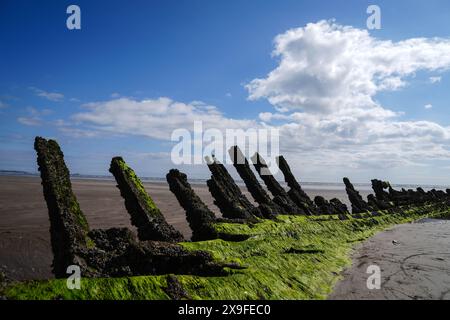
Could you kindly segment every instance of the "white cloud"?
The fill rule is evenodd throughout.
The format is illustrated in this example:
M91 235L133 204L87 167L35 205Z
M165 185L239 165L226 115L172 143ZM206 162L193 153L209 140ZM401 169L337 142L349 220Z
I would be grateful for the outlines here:
M216 128L220 130L231 129L244 129L258 126L257 121L247 120L238 120L226 117L214 106L208 105L199 101L188 103L177 102L165 97L152 100L137 100L129 98L122 98L99 102L89 103L82 106L87 110L73 115L72 120L76 123L88 126L94 130L118 134L123 134L140 135L161 140L170 141L173 130L183 128L189 130L193 130L194 121L203 121L203 129Z
M53 111L49 109L45 109L39 110L33 107L27 107L25 110L28 115L23 117L18 117L17 120L20 123L24 125L31 126L40 126L44 124L44 120L41 118L44 116L50 115Z
M427 104L423 107L426 109L432 109L433 107L433 105L431 104Z
M342 26L328 21L321 21L302 28L292 29L276 37L273 55L279 58L278 66L264 78L252 80L247 86L250 100L267 99L278 112L265 112L258 115L261 121L268 123L279 121L282 151L308 172L324 173L324 166L346 172L351 168L362 169L419 167L430 161L450 161L450 127L427 121L401 121L402 113L392 111L380 105L375 98L378 92L399 90L408 85L408 80L421 70L443 72L450 69L450 39L433 39L419 38L395 42L375 39L365 30Z
M52 101L56 102L61 101L64 99L64 95L60 93L54 92L48 92L35 87L30 87L30 91L31 90L38 96L46 99Z
M166 160L170 159L171 154L168 152L150 152L146 153L138 153L132 154L133 157L137 159L146 160Z
M38 126L42 125L42 121L40 118L30 117L20 117L16 120L21 124L29 126Z
M433 76L429 78L430 83L434 84L435 83L440 83L442 79L442 77L438 76Z
M358 108L373 108L378 106L373 97L381 91L389 91L401 89L407 85L407 79L418 71L423 70L435 71L448 70L450 66L450 39L438 39L415 38L397 42L377 39L371 36L368 31L347 26L342 26L329 21L321 21L317 23L311 23L302 28L291 29L275 38L275 48L273 55L280 59L279 65L264 78L253 80L246 86L249 92L249 99L254 100L264 98L283 111L294 110L303 110L309 112L326 113Z
M8 107L9 106L5 103L1 101L0 102L0 109L3 109Z
M92 130L88 130L76 128L68 126L61 126L57 129L65 135L76 138L90 138L98 136L98 132Z
M396 42L375 39L365 30L341 26L331 22L322 21L302 28L292 29L276 37L274 55L279 58L278 66L265 77L251 81L247 86L250 100L267 99L274 107L275 111L262 113L254 120L229 118L217 108L199 101L183 103L165 97L144 100L114 96L109 100L90 103L83 105L84 110L72 116L69 122L61 122L58 128L66 134L78 137L89 137L101 134L138 135L160 140L169 141L173 130L181 128L192 130L194 121L203 120L204 128L231 129L245 129L271 125L280 129L280 146L294 170L301 168L299 176L308 180L323 180L338 179L345 175L359 174L360 180L366 181L370 178L394 179L398 182L418 182L433 178L429 175L438 161L442 169L450 160L450 126L429 121L404 121L401 113L380 105L375 96L382 91L392 91L404 89L418 71L432 71L442 73L450 69L450 40L418 38ZM166 153L150 153L143 157L162 161L167 157ZM431 77L430 82L440 82L440 77Z

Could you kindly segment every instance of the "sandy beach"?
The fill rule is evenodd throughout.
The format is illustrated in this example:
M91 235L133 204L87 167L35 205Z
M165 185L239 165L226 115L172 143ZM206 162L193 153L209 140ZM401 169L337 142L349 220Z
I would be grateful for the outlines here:
M401 225L380 233L356 247L353 256L353 265L343 272L344 279L338 283L329 299L386 300L439 300L443 299L450 300L450 221L446 220L427 219L416 223ZM369 290L367 286L367 280L370 275L366 271L370 265L376 265L380 267L381 273L381 288Z
M450 250L447 245L450 241L450 221L432 221L398 226L390 230L380 233L355 248L352 266L343 272L343 280L338 283L329 299L450 299ZM52 256L50 245L49 223L47 208L43 197L40 177L0 176L0 270L10 278L16 280L41 279L52 278L51 268ZM72 179L73 189L92 229L96 228L127 227L134 231L114 180ZM184 212L164 181L159 182L144 182L145 187L168 221L188 238L191 234ZM328 199L336 197L349 204L344 188L319 188L306 186L305 190L311 197L321 195ZM381 269L382 285L380 290L368 290L366 285L367 275L366 270L369 265L379 265ZM215 205L206 185L197 183L192 186L205 203L220 217L220 212ZM366 197L370 190L361 190L362 197ZM246 189L242 186L243 192L251 199Z
M52 254L50 246L49 221L47 208L43 196L40 177L0 176L0 270L6 274L9 278L18 280L31 279L43 279L52 277L51 268ZM78 179L72 178L73 188L81 207L87 218L91 228L127 227L135 231L134 227L130 223L130 219L114 180L106 180ZM190 237L191 231L185 218L185 213L174 196L170 191L166 182L144 182L145 187L164 215L167 221L184 234L186 238ZM328 199L336 197L347 203L349 203L343 188L339 189L332 189L304 188L312 198L319 194ZM206 204L220 217L220 212L216 207L205 183L203 184L193 184L194 189ZM246 189L242 186L242 190L248 198L252 199ZM369 192L361 192L364 197Z

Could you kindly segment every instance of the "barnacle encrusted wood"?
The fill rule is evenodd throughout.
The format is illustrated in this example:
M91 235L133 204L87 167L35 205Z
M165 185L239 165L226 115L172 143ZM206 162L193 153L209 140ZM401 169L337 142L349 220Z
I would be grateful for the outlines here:
M239 175L244 182L248 190L254 199L258 203L261 212L265 218L274 218L276 215L284 213L283 209L277 204L273 201L258 181L251 169L248 161L238 146L235 146L229 149L229 154L232 160L234 166Z
M149 240L173 242L179 242L184 240L183 235L172 226L168 224L164 217L149 195L146 191L141 181L136 175L134 171L129 167L121 157L116 157L112 159L109 171L114 175L121 194L125 201L125 206L131 217L132 224L137 227L139 240Z
M37 155L38 170L40 171L44 196L47 204L50 221L50 231L53 256L53 272L58 277L62 277L66 276L66 269L68 265L78 265L82 267L86 267L86 263L83 257L86 249L90 240L87 235L89 231L89 227L86 219L72 190L69 172L64 162L64 156L57 142L53 140L47 140L40 137L36 137L34 145Z
M368 211L372 210L371 209L367 202L363 200L363 199L359 193L354 187L353 185L347 177L343 178L343 182L344 182L347 194L352 206L352 213L360 213Z
M311 215L318 214L319 212L318 208L302 188L291 171L291 170L287 162L283 156L279 156L277 159L277 163L284 176L284 179L290 189L288 192L289 197L301 208L303 209L306 214Z
M263 217L259 209L253 205L241 191L228 172L224 165L218 162L214 159L207 158L206 159L208 167L212 174L211 178L207 182L208 187L211 194L215 199L214 203L220 210L224 218L237 219L253 219L256 217Z
M278 159L278 164L290 189L287 193L270 173L263 179L274 199L260 185L247 160L237 146L230 150L236 169L259 206L254 206L243 194L224 166L216 161L209 161L208 165L212 175L207 184L224 218L217 218L195 192L184 173L174 169L166 175L170 188L186 212L186 217L193 232L192 242L172 243L183 240L180 235L164 218L145 190L141 181L122 158L113 158L111 168L133 222L137 227L140 240L128 228L116 228L91 230L71 188L70 175L57 142L37 137L35 142L45 199L49 208L51 242L54 255L53 270L57 278L66 278L66 268L70 265L80 266L86 289L70 293L56 280L20 284L0 288L0 295L13 298L39 295L45 298L115 298L120 297L161 299L220 298L255 299L324 298L330 291L338 273L346 265L352 244L368 237L377 231L394 224L408 222L425 217L448 217L450 213L450 190L394 189L388 182L372 179L373 193L365 201L348 179L344 177L344 183L352 208L352 215L340 200L316 196L313 203L299 185L282 155ZM267 168L262 158L256 154L255 169L260 173ZM165 241L142 240L146 237L164 239ZM306 278L310 281L307 287L300 279ZM147 235L149 223L151 232Z
M188 222L192 230L192 240L205 240L217 238L217 233L213 226L216 218L214 214L203 202L198 196L187 181L187 175L173 168L166 176L169 187L176 197L180 205L185 209Z
M67 278L67 267L73 265L78 266L83 277L114 277L173 273L178 274L218 275L226 274L222 265L215 262L210 253L203 251L189 251L179 245L167 242L155 241L138 241L130 230L126 228L118 228L90 230L86 218L83 213L72 190L69 171L64 161L63 155L57 142L37 137L35 141L35 148L37 152L37 160L41 176L45 199L47 203L50 220L51 243L54 256L53 265L53 272L57 278ZM111 170L119 177L120 184L124 192L129 192L135 188L143 187L140 181L122 159L114 158ZM166 241L182 240L180 234L171 226L167 224L156 231L161 233ZM134 193L125 195L134 206L140 205L140 201L146 201L150 207L150 198L142 193L135 195L140 197L139 201L132 202ZM162 225L165 221L158 209L154 206L157 219L160 214L162 219L151 221ZM162 233L167 229L171 233ZM133 180L128 185L129 179Z
M260 177L264 182L269 190L272 194L274 196L273 201L283 208L283 211L290 214L294 214L305 215L306 213L303 209L295 204L284 189L273 176L270 171L265 161L259 153L255 153L251 160Z

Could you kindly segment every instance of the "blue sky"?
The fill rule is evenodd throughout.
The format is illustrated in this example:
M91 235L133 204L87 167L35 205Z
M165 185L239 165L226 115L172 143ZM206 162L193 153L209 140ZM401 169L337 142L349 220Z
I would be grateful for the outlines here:
M33 138L37 135L56 138L62 146L72 172L88 174L106 174L111 155L124 155L142 176L163 176L173 165L163 157L171 148L170 138L132 131L133 125L127 125L127 131L113 119L107 124L89 117L86 104L96 103L100 113L106 102L124 99L124 106L162 97L186 104L196 101L215 107L224 119L261 121L260 113L278 114L279 106L270 99L278 89L265 89L252 100L247 85L256 79L268 79L270 72L277 69L282 57L271 55L275 45L275 37L293 28L302 28L311 23L332 19L340 26L350 26L357 30L366 30L366 9L369 4L378 4L382 11L382 29L368 32L375 40L396 42L414 38L441 38L440 54L445 56L445 40L450 38L450 4L447 0L433 1L186 1L3 1L0 5L0 169L36 171ZM329 145L314 149L299 146L309 138L323 141L345 129L355 133L363 128L341 128L318 138L316 130L335 115L335 111L313 117L318 126L305 129L304 138L284 148L299 167L298 174L306 181L338 181L345 174L360 182L377 177L400 183L431 183L450 184L450 162L445 159L449 148L450 98L448 65L433 66L436 57L417 56L411 65L428 58L426 65L410 72L402 70L400 75L407 84L395 89L381 90L370 96L379 107L397 114L395 120L383 118L367 125L383 121L384 131L409 125L415 133L434 136L421 137L417 145L407 137L402 140L397 132L384 136L377 133L377 138L367 137L374 146L369 150L355 141L358 137L351 137L354 148L336 147L337 158L328 157L336 151ZM74 31L66 29L66 7L71 4L79 4L82 14L82 29ZM289 101L289 108L281 113L287 117L273 124L284 126L294 121L286 115L298 112L316 114L312 107L295 106ZM423 150L427 143L433 144L435 156L422 155L410 149ZM208 173L204 168L187 168L193 177L204 177ZM396 153L395 145L401 149L397 160L383 165L383 160ZM345 151L359 155L352 161L346 161ZM269 85L278 88L279 84L268 81ZM303 118L295 123L303 128ZM360 105L357 110L371 107ZM396 70L389 76L396 77ZM354 104L345 110L353 110ZM392 136L396 143L388 141ZM73 116L84 112L82 117Z

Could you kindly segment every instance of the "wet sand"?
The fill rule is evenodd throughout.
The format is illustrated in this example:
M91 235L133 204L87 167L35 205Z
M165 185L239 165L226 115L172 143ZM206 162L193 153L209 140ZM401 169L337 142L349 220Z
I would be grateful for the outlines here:
M443 220L427 219L416 223L400 225L376 235L357 247L353 256L353 265L343 272L344 279L337 284L329 299L386 300L411 300L415 299L422 300L450 300L450 220ZM369 290L367 286L367 280L370 274L365 273L370 265L376 265L380 267L381 273L381 285L379 290L375 289Z
M450 299L450 221L440 221L432 220L425 223L417 223L398 226L377 235L355 248L352 266L343 272L344 279L338 283L329 298L334 299ZM12 279L19 280L52 278L51 268L52 254L50 244L49 224L47 208L44 200L39 177L20 177L0 176L0 270ZM92 229L96 228L127 227L135 231L130 221L119 192L113 180L100 180L72 179L73 189ZM185 219L185 214L165 182L144 182L146 189L159 207L169 223L182 232L186 238L190 237L191 231ZM348 200L343 189L312 188L304 187L305 191L312 197L321 195L328 199L336 197L348 204ZM366 284L368 275L366 271L369 265L380 265L382 286L380 290L368 290ZM220 214L205 184L193 184L194 189L206 204L220 217ZM362 196L366 197L369 191L361 191ZM246 189L242 187L243 192L251 199Z
M18 280L29 279L40 279L52 277L51 268L52 254L50 244L49 221L47 207L44 199L39 177L16 177L0 176L0 268L9 278ZM132 226L122 198L113 180L100 180L72 179L73 190L88 221L91 229L99 228L126 227L136 231ZM143 183L150 194L165 216L167 221L189 238L191 231L186 221L184 211L179 205L176 199L169 189L167 183ZM219 214L218 209L214 207L206 187L200 186L194 186L200 197Z
M52 254L50 244L49 222L47 208L44 199L39 177L0 176L0 271L4 272L9 278L17 280L52 278L51 269ZM135 231L134 227L130 223L129 217L119 192L113 180L72 179L73 188L82 209L92 229L98 228L127 227ZM186 238L190 237L191 231L185 218L185 213L174 196L170 191L166 182L144 182L145 187L164 215L167 221L184 234ZM345 190L310 189L304 189L312 197L320 194L327 199L337 197L348 204ZM220 217L220 212L216 207L205 183L203 184L193 184L193 188L206 204ZM243 192L251 199L246 189L242 187ZM364 197L368 193L361 192Z

